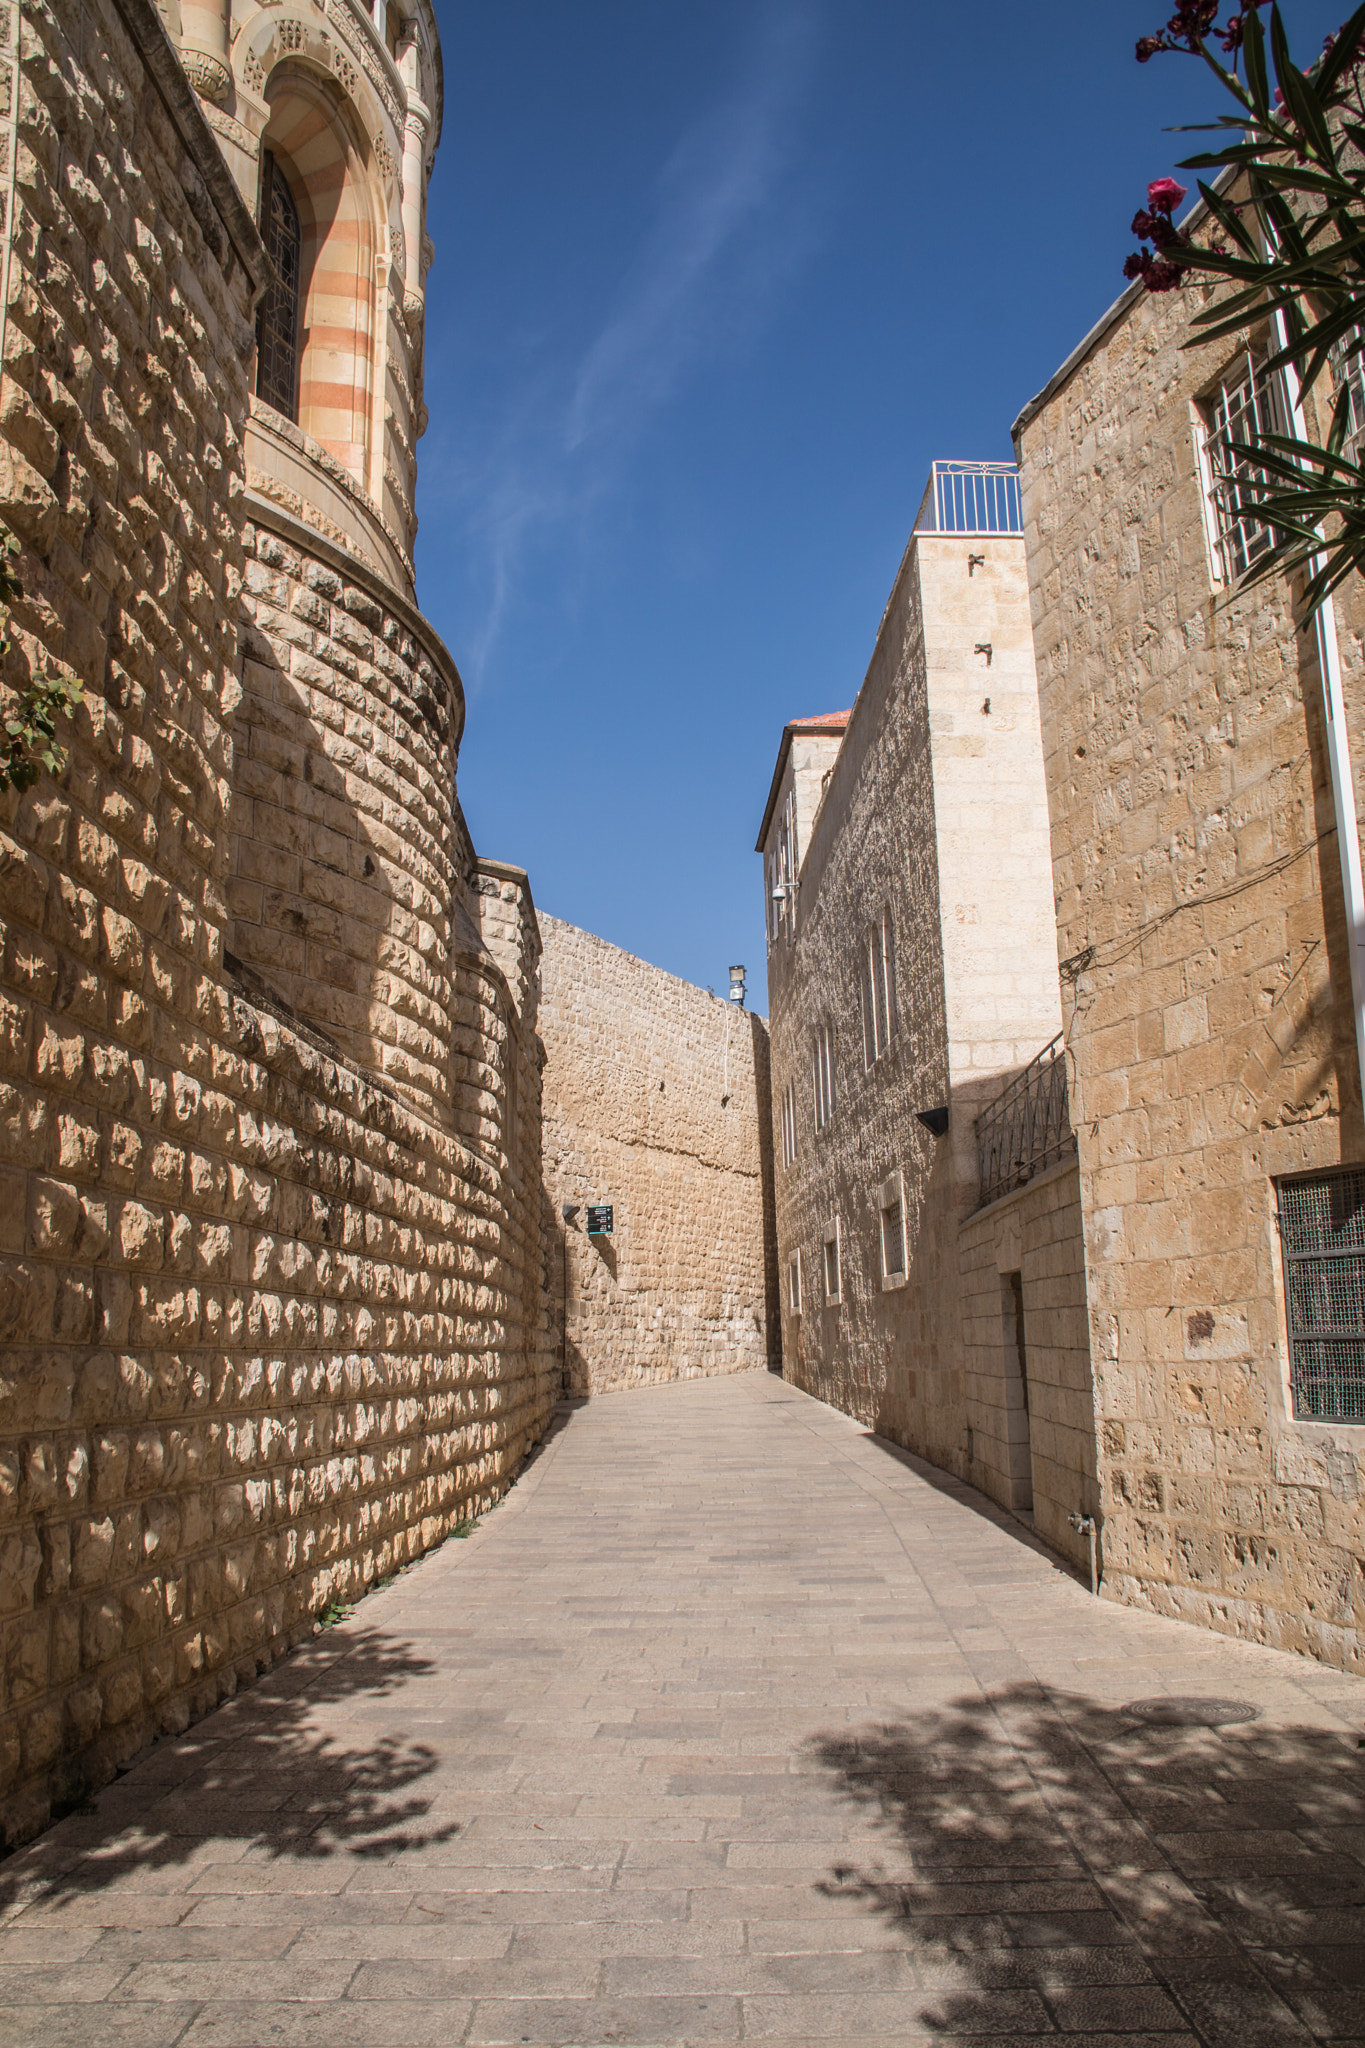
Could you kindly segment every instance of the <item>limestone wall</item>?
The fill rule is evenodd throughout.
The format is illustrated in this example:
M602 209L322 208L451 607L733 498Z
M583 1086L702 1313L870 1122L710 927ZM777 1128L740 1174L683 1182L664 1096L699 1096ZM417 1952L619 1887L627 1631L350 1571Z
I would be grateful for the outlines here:
M1046 813L1022 544L1017 538L915 535L901 566L854 711L812 828L800 871L794 933L779 925L768 946L775 1117L791 1088L796 1156L777 1159L776 1192L785 1375L883 1434L1027 1511L1033 1482L1021 1422L1019 1486L1012 1488L1005 1412L1010 1358L1000 1308L997 1272L994 1227L970 1221L979 1199L976 1115L1057 1030L1058 998L1046 867ZM1034 1327L1040 1386L1075 1380L1074 1331L1056 1314L1053 1265L1079 1267L1078 1214L1041 1197L1025 1264L1025 1312ZM894 1034L868 1066L862 996L869 934L885 910L894 932ZM835 1104L828 1120L816 1121L813 1055L818 1032L832 1032ZM900 1200L907 1254L903 1275L885 1268L882 1210ZM841 1298L826 1299L825 1243L837 1231ZM948 1132L934 1137L917 1113L946 1108ZM1049 1539L1073 1555L1075 1537L1049 1517ZM800 1304L793 1300L792 1263L799 1260Z
M1338 863L1311 636L1296 632L1289 591L1276 582L1248 592L1215 588L1196 460L1196 401L1234 356L1232 343L1185 349L1191 303L1180 293L1123 301L1085 354L1022 421L1019 434L1068 1036L1072 1053L1098 1422L1106 1589L1161 1611L1355 1668L1365 1616L1365 1428L1295 1421L1289 1399L1273 1177L1365 1157ZM1348 720L1359 777L1364 737L1358 639L1343 634Z
M359 1063L383 1075L422 1112L448 1124L456 1116L454 1090L474 1049L462 1035L455 963L457 904L471 899L473 854L456 805L455 768L465 709L458 677L434 633L376 578L253 499L245 531L247 634L242 674L245 701L237 725L229 886L230 949Z
M137 0L25 5L0 437L0 513L25 543L6 688L41 670L79 675L87 686L64 775L0 802L0 1783L0 1809L11 1839L41 1824L52 1798L108 1777L117 1759L210 1706L297 1637L328 1598L354 1592L498 1494L545 1423L550 1397L535 1186L540 1097L534 1029L462 904L449 936L451 1088L398 1094L407 1074L369 1073L262 973L225 958L231 852L266 771L238 676L243 568L249 560L307 590L307 571L244 549L243 436L260 245L154 12ZM443 707L426 707L381 626L367 664L309 700L323 737L313 763L281 757L273 815L313 823L305 788L335 802L344 731L394 739L348 783L358 814L327 870L348 879L357 835L381 847L397 962L431 815L401 813L403 759L427 759L448 806L454 754L426 736ZM291 651L318 619L272 603ZM327 584L314 586L317 604L374 632ZM449 809L449 864L469 842Z
M544 1178L548 1232L553 1232L549 1282L557 1300L566 1386L584 1394L776 1363L775 1264L764 1204L772 1199L766 1022L542 912L544 948L539 1016L544 1048ZM586 1206L597 1201L613 1205L615 1230L611 1239L588 1239ZM567 1230L560 1211L566 1203L580 1206Z
M1088 1569L1089 1543L1068 1525L1069 1514L1093 1515L1097 1509L1096 1434L1078 1171L1072 1159L965 1221L960 1238L966 1417L971 1434L967 1477L1005 1506L1030 1513L1035 1529L1052 1547ZM1018 1357L1018 1322L1021 1308L1024 1334L1023 1371ZM1010 1276L1018 1276L1020 1296L1017 1300Z

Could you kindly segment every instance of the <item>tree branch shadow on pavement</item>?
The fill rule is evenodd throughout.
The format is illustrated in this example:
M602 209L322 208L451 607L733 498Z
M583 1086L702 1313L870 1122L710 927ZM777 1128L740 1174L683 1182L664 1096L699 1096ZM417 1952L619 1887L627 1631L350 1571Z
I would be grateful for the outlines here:
M319 1860L341 1854L372 1860L448 1842L459 1832L459 1822L425 1825L433 1803L419 1789L440 1762L433 1747L387 1731L363 1746L350 1747L308 1724L318 1709L364 1699L384 1700L437 1671L434 1663L378 1630L342 1626L296 1652L265 1678L180 1736L164 1739L138 1755L125 1773L0 1866L0 1908L98 1891L128 1878L202 1862L234 1863L246 1850L258 1862L285 1857ZM390 1707L384 1716L390 1727L400 1711Z
M1081 2030L1085 2035L1193 2039L1215 2048L1285 2048L1326 2038L1365 2038L1365 1758L1348 1732L1254 1722L1215 1729L1150 1726L1105 1702L1021 1683L963 1697L920 1715L812 1739L809 1755L886 1836L885 1858L835 1865L820 1888L830 1898L857 1899L903 1937L924 1989L915 2023L926 2035L970 2036Z

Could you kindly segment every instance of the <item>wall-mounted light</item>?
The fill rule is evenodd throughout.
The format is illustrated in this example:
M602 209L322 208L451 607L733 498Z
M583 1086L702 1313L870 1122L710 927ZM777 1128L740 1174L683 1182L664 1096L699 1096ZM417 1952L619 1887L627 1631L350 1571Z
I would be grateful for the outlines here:
M917 1120L936 1137L942 1137L949 1130L949 1106L943 1105L916 1112Z
M730 1000L743 1008L746 995L746 967L742 964L729 967Z
M569 1203L562 1206L561 1213L563 1221L567 1224L572 1224L580 1210L580 1204Z

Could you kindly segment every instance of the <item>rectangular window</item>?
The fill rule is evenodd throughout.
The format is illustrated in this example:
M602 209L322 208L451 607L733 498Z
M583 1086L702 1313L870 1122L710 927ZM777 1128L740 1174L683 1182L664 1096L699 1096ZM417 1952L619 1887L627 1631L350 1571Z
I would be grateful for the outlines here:
M788 1309L794 1314L801 1314L801 1255L798 1250L792 1254L788 1263Z
M1239 357L1202 405L1204 482L1212 543L1222 582L1233 583L1243 576L1273 545L1272 531L1243 508L1268 478L1249 451L1265 434L1286 435L1290 429L1282 377L1266 374L1264 353L1248 351Z
M1283 1180L1277 1184L1279 1223L1283 1256L1293 1412L1297 1419L1365 1424L1365 1168L1358 1167Z
M784 1166L789 1167L795 1163L797 1149L796 1138L796 1096L794 1083L789 1083L783 1095L781 1115L782 1125L782 1153Z
M907 1249L903 1181L901 1170L894 1170L872 1193L873 1213L878 1217L881 1272L881 1287L884 1292L903 1286L906 1281Z
M775 940L785 927L789 936L794 929L795 899L795 849L796 845L794 793L789 793L778 820L776 839L765 864L768 931L770 940Z
M1346 397L1346 433L1344 452L1352 461L1359 463L1365 450L1365 337L1359 327L1353 327L1332 346L1330 358L1335 400Z
M795 793L790 791L783 809L778 846L778 886L782 892L782 902L776 906L780 926L784 924L789 938L794 933L795 911L796 858Z
M870 1067L888 1048L898 1026L895 996L894 934L890 911L883 910L871 928L865 943L861 995L865 1066Z
M905 1271L905 1239L902 1203L897 1199L881 1210L881 1222L883 1273L886 1279L903 1276Z
M815 1128L823 1129L833 1114L835 1096L834 1079L834 1036L832 1027L826 1024L818 1028L815 1038L812 1056L813 1099Z
M825 1301L827 1305L838 1305L841 1301L841 1252L839 1224L836 1219L827 1229L823 1246L823 1269Z

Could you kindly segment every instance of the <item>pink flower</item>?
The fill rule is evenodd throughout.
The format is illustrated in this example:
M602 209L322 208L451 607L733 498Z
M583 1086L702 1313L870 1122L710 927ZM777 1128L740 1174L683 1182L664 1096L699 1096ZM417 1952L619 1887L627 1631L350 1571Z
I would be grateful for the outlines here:
M1175 208L1186 196L1186 189L1170 177L1153 180L1148 187L1148 204L1153 213L1169 217Z

